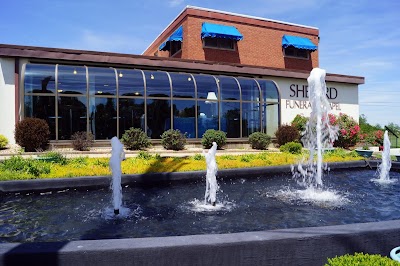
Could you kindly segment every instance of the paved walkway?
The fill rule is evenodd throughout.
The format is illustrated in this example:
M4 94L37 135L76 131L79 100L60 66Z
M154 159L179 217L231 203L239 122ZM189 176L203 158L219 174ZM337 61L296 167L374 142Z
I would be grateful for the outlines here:
M100 148L96 147L88 151L76 151L71 148L63 148L51 150L61 153L68 158L80 157L84 157L86 156L96 158L107 157L111 157L111 148ZM153 155L158 154L163 157L183 157L192 156L196 154L201 154L203 151L207 152L207 149L189 147L184 150L179 151L167 150L159 146L157 146L144 150L148 152ZM39 152L19 152L21 151L18 146L13 146L7 149L0 150L0 160L8 158L14 155L20 155L25 158L34 158L49 151ZM249 146L249 148L237 149L228 149L218 150L216 155L235 155L250 154L259 153L265 151L251 149ZM125 149L126 157L134 157L138 155L141 151L131 151ZM271 152L279 152L279 148L270 148L266 151Z

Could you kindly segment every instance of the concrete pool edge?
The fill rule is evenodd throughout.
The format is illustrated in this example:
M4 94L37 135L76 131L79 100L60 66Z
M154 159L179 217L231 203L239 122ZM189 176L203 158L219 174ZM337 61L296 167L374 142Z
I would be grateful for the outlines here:
M226 234L204 235L122 239L87 240L47 243L10 243L0 244L0 265L143 265L322 265L327 262L327 258L348 253L361 252L388 256L391 249L399 245L400 241L400 220L330 226L286 229Z
M87 189L103 187L109 187L112 176L87 176L85 177L64 178L44 179L23 180L3 181L0 182L0 193L5 193L28 192L73 189ZM181 181L191 179L202 179L205 175L205 171L194 171L190 172L173 172L155 173L131 175L122 175L122 185L139 184L150 184L154 182L162 182ZM274 166L250 168L246 168L226 169L218 171L218 176L235 178L243 176L269 175L283 173L290 173L290 165L283 165L281 166ZM376 168L378 161L363 161L329 163L328 165L331 170L336 169L361 168L370 166ZM400 163L392 162L392 169L400 169Z

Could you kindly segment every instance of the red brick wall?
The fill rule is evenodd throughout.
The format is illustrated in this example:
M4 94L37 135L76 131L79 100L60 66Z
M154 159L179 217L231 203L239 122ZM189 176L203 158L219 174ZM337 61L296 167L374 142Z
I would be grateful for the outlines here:
M318 51L312 52L310 60L290 58L284 58L282 50L282 36L285 34L300 36L309 38L314 44L318 45L318 37L304 34L295 33L291 31L287 31L274 29L253 25L234 23L230 23L195 17L189 17L187 20L187 31L183 42L183 53L182 58L188 59L216 61L268 67L308 70L318 66ZM237 50L233 51L207 48L203 48L203 44L200 35L202 22L208 22L234 26L239 30L244 37L243 40L237 42Z
M259 20L246 17L229 15L221 13L194 9L187 9L171 25L153 44L143 55L153 55L158 49L159 45L163 42L181 25L183 25L183 34L182 53L173 57L185 59L213 61L229 63L236 63L248 65L288 69L309 70L319 66L318 51L312 52L309 60L284 57L282 49L282 36L285 34L306 37L310 39L314 44L318 45L319 30L317 29L285 24L276 22ZM207 22L234 26L242 33L244 39L237 42L237 49L234 51L208 48L203 48L203 43L200 35L202 22ZM158 51L158 56L163 57L169 57L169 52Z

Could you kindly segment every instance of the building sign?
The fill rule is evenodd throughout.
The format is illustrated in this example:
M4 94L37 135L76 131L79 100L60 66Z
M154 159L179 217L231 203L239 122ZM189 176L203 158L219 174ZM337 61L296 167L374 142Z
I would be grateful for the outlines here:
M308 100L309 98L308 85L291 84L290 87L290 92L289 97L293 99L287 99L285 105L286 109L311 109L311 104ZM327 87L326 90L326 95L328 99L329 100L333 100L337 99L338 95L338 90L334 87ZM336 110L341 111L340 104L337 102L331 101L330 104L332 110ZM308 99L306 100L297 100L300 98Z

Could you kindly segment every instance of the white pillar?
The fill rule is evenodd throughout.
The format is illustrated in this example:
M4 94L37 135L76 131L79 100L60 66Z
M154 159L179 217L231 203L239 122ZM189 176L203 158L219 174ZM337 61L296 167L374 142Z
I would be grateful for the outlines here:
M8 140L10 144L15 144L14 134L15 124L15 78L14 74L15 64L15 60L11 58L0 58L0 134L5 136Z

